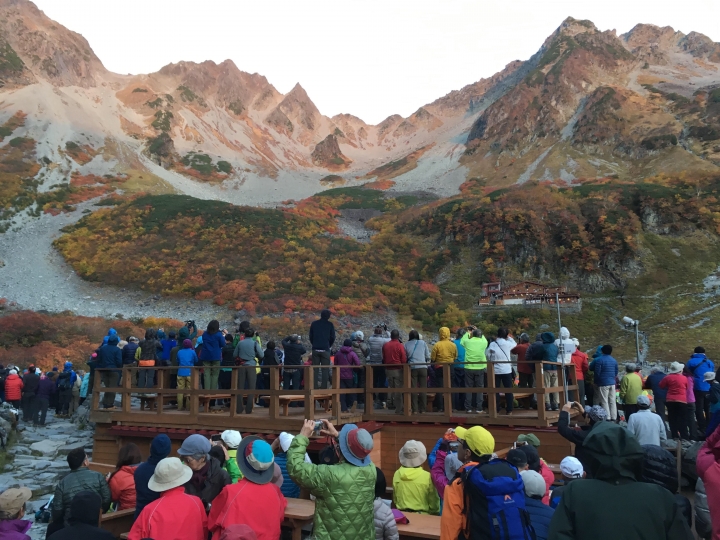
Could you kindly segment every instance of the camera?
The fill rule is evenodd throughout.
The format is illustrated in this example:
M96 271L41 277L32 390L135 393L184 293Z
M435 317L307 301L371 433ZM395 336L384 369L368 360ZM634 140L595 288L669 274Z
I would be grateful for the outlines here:
M315 422L314 430L312 430L316 433L319 433L320 430L323 429L324 425L325 424L321 421L319 420Z
M192 328L196 326L195 321L193 320L189 320L185 321L186 325L188 328Z
M449 448L451 452L453 452L457 453L459 449L460 445L461 444L457 441L452 441L454 442L449 443Z

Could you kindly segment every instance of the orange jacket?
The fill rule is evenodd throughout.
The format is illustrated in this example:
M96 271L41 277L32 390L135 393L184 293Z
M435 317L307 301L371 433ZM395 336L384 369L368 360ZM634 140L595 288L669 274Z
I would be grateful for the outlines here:
M589 369L588 355L581 351L577 350L572 353L571 360L574 365L575 365L577 380L585 380L585 375Z
M22 390L24 385L22 379L16 374L12 374L7 377L5 384L5 399L8 401L16 401L21 399Z
M124 466L111 477L109 484L112 500L119 503L118 511L136 507L136 493L134 475L137 465L132 466Z
M440 540L457 540L461 532L466 530L467 526L467 516L463 513L465 502L464 489L458 477L453 482L447 485L444 492L444 504L441 519L441 531ZM477 466L478 462L471 462L464 465L457 471L460 472L467 467ZM469 537L469 532L465 537Z

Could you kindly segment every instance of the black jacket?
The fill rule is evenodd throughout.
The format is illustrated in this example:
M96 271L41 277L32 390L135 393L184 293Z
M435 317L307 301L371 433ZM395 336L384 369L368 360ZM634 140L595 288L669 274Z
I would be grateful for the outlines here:
M159 360L159 354L162 350L162 346L159 340L155 339L144 339L138 344L141 350L140 357L141 360Z
M233 345L231 341L223 347L221 353L222 353L221 366L235 366L236 364L234 357L234 351L235 347Z
M29 373L29 372L22 376L23 384L23 395L30 396L36 395L38 390L40 381L40 377L35 373Z
M306 348L300 343L291 341L290 337L286 337L282 342L285 358L284 362L285 366L299 366L303 365L302 356L307 353Z
M558 433L564 438L575 445L575 456L582 464L585 471L588 471L589 461L583 449L583 443L585 439L589 434L594 426L585 425L581 426L579 430L570 427L570 417L569 413L561 410L558 421Z
M210 467L203 487L200 491L195 488L191 481L185 484L185 491L187 494L194 495L200 498L207 509L212 502L222 490L226 486L232 483L228 472L222 467L217 459L210 457Z
M76 524L66 527L52 534L48 540L115 540L117 537L108 531L83 523Z
M139 345L137 342L128 342L123 348L121 352L122 354L122 365L129 365L135 363L135 354L137 349Z
M98 369L109 368L122 368L123 363L122 356L122 351L115 345L108 344L103 346L98 350L98 354L95 367Z
M330 351L331 348L335 341L335 329L333 323L326 319L322 318L313 322L310 327L309 337L311 345L314 350L319 350Z
M275 366L279 365L278 358L275 349L269 349L269 348L264 351L264 355L260 365L267 366Z

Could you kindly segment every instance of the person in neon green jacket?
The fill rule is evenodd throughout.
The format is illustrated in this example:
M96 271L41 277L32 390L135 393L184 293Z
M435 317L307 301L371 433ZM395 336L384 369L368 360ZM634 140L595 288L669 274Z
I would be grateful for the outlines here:
M407 511L426 514L438 515L440 511L440 501L438 493L432 482L430 473L422 468L422 464L426 461L427 457L425 446L419 441L411 440L406 442L399 452L399 460L402 466L395 472L393 479L393 494L396 507L402 511Z
M485 383L487 363L485 352L488 346L488 342L480 330L475 327L471 327L469 331L462 336L461 341L461 345L465 350L465 388L477 388L484 387ZM465 408L467 412L482 412L483 402L483 393L465 393ZM473 399L477 400L476 409L472 410L472 404Z

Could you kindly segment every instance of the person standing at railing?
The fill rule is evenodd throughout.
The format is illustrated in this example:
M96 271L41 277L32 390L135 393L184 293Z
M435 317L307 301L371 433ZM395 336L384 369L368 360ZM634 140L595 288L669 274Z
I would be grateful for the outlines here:
M457 388L465 388L465 371L464 367L465 357L465 350L461 343L462 337L468 332L468 328L459 328L456 332L456 339L453 340L458 350L458 357L455 364L452 368L452 387ZM462 411L465 404L465 393L455 393L452 395L453 409L455 410Z
M122 351L117 347L118 339L116 334L109 339L107 344L99 348L95 362L95 368L106 370L101 372L101 382L104 387L118 387L120 376L123 365L122 358ZM109 409L114 408L116 394L113 392L105 392L103 396L102 403L103 408Z
M403 388L403 370L402 365L408 362L405 349L400 341L399 331L395 329L391 333L391 340L383 346L383 362L388 380L388 385L390 389ZM388 402L388 409L395 407L396 414L403 414L404 410L403 398L403 394L395 392L390 394Z
M177 353L176 358L179 368L177 372L177 386L178 390L191 389L191 368L198 364L198 358L193 348L191 339L185 339L182 344L183 348ZM187 410L183 393L177 393L178 411ZM190 398L188 395L188 406Z
M366 372L364 367L370 354L369 346L364 342L364 334L362 331L358 331L351 334L352 346L353 350L359 359L363 368L357 371L357 388L363 390L357 394L358 405L364 406L365 402L365 395L364 390L366 386Z
M257 382L257 373L256 369L258 362L264 357L264 353L259 343L254 338L255 332L252 328L248 328L245 332L245 338L237 344L234 353L235 357L239 362L239 366L244 366L253 367L253 369L240 369L238 375L238 390L245 390L246 382L249 390L255 390ZM254 395L248 395L246 396L241 393L237 398L236 412L240 415L243 411L243 407L247 414L251 414L253 409Z
M284 357L283 380L283 390L300 390L302 375L303 355L307 353L306 349L302 344L298 335L294 334L285 338L282 342Z
M590 364L589 369L594 372L595 378L595 384L598 388L599 398L599 404L606 410L608 417L611 421L616 421L617 417L616 396L616 380L618 373L618 366L617 362L611 355L613 349L611 345L605 345L601 347L601 355Z
M390 337L386 334L381 326L377 326L374 330L374 334L368 339L369 353L369 357L366 364L372 365L373 383L373 388L384 388L386 384L386 376L385 369L381 366L383 363L383 355L382 351L385 344L390 341ZM378 392L374 394L375 401L374 406L377 410L383 408L386 404L387 394Z
M512 389L514 384L514 371L511 362L511 351L517 344L514 339L510 336L507 328L502 327L498 329L496 340L491 343L486 352L487 359L494 363L495 379L495 384L497 388L503 387ZM514 397L511 392L505 392L505 400L506 412L509 416L513 411ZM498 412L500 411L500 407L498 403Z
M589 364L588 355L582 351L578 349L579 345L579 341L575 338L573 338L573 342L576 348L576 349L572 354L571 360L575 368L578 390L577 392L578 396L577 400L584 408L585 404L585 377L589 369Z
M207 331L203 333L202 340L203 346L199 358L205 368L205 388L209 390L218 390L218 385L219 368L222 358L222 349L226 344L224 333L220 331L218 320L211 320L207 327Z
M156 337L156 331L153 329L147 329L145 333L145 339L140 342L135 354L135 358L138 362L138 366L142 368L154 368L157 362L158 356L162 349L162 346ZM153 388L154 382L155 369L140 369L138 375L138 388Z
M487 371L486 349L488 348L488 342L480 330L475 327L471 327L469 331L462 336L461 345L465 351L465 388L480 388L485 386ZM483 405L483 393L465 393L465 409L467 413L477 412L482 413ZM471 408L474 400L476 404L476 409Z
M430 351L425 341L421 340L419 333L415 330L411 330L409 334L409 340L404 345L407 361L410 366L411 387L427 389L428 367L431 357ZM424 392L419 394L413 393L411 397L412 414L424 414L427 410L427 394Z
M360 361L352 348L352 341L349 339L345 339L342 348L335 354L335 366L349 366L340 368L340 388L345 389L350 388L354 388L353 366L361 367ZM356 402L354 394L340 394L341 412L348 412L349 408Z
M522 333L519 337L519 344L511 350L511 354L516 354L518 363L519 388L534 388L535 384L535 365L529 362L527 357L527 353L530 346L530 336L526 333ZM529 407L537 409L537 398L534 393Z
M441 388L444 386L444 371L441 364L452 364L456 362L458 357L458 349L454 342L450 340L450 330L446 327L441 327L439 331L439 340L433 347L431 353L431 362L441 365L434 365L436 387ZM444 412L444 402L443 393L437 392L435 399L435 408L440 412ZM466 353L466 362L467 360L467 351Z
M330 310L326 309L321 312L321 318L315 321L310 325L309 338L312 348L312 366L330 366L331 348L335 341L336 335L334 325L329 320L331 316ZM314 371L315 388L322 389L328 389L329 368L315 369Z
M551 332L542 332L541 337L543 348L543 354L540 360L548 362L553 362L552 364L544 363L542 367L543 371L544 387L547 388L558 387L558 367L557 365L558 349L555 343L555 335ZM553 392L549 393L545 393L545 407L546 411L557 411L559 407L559 397L558 392Z
M231 389L232 372L232 368L235 364L233 338L232 334L226 334L225 337L226 345L221 349L222 357L220 371L218 378L218 389Z

